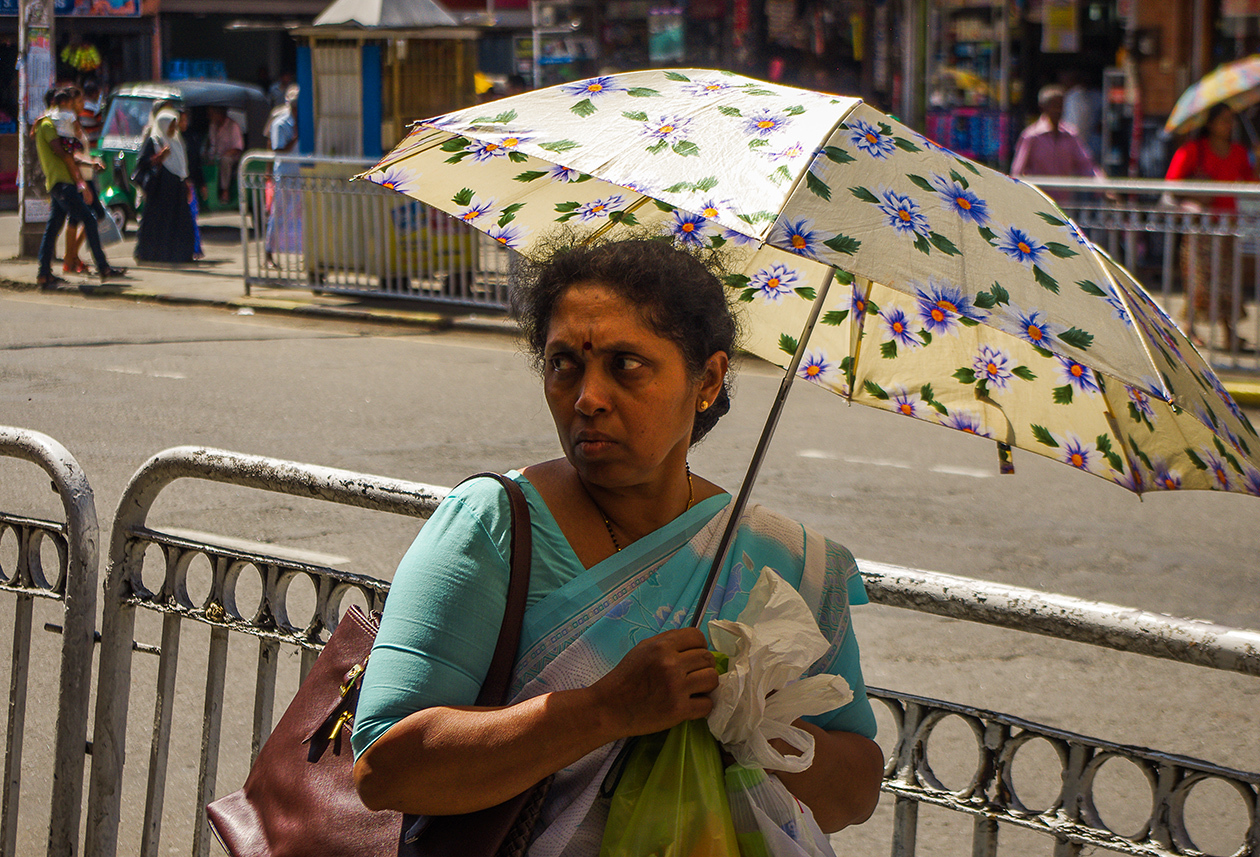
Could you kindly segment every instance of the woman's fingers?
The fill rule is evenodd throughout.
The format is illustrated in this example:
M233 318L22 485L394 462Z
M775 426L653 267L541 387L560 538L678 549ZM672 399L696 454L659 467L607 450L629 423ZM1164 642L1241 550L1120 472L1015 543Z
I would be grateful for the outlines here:
M714 658L702 634L697 629L678 629L657 635L641 642L632 649L614 669L593 687L606 702L610 711L624 722L624 735L644 734L669 728L684 720L707 716L713 705L707 694L716 687L718 681Z

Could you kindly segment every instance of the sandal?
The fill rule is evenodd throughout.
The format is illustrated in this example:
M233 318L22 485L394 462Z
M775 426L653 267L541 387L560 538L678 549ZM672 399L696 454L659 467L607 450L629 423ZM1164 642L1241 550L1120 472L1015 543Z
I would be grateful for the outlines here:
M38 286L41 290L52 290L68 284L66 280L51 273L50 274L38 276L36 282Z
M126 274L127 270L126 268L122 268L110 266L104 269L103 269L98 272L99 279L103 282L114 277L120 277Z
M77 274L85 274L88 270L87 264L81 260L77 260L74 262L63 262L63 272Z

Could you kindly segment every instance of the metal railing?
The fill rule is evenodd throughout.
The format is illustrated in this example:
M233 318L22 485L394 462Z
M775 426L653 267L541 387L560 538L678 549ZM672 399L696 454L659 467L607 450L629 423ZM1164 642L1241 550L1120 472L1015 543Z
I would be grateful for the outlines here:
M1200 338L1205 356L1219 366L1260 372L1260 320L1256 302L1260 300L1260 183L1187 182L1136 179L1095 181L1090 179L1032 176L1024 178L1055 198L1091 241L1129 269L1188 333ZM1237 211L1212 210L1212 201L1233 198ZM1226 330L1238 333L1231 340ZM1246 351L1239 339L1248 343Z
M0 854L17 854L22 765L34 600L40 598L58 600L64 605L60 630L62 634L47 854L51 857L68 857L76 852L80 827L95 626L96 590L98 567L98 529L93 492L78 462L58 441L38 432L0 425L0 456L24 460L40 466L50 478L64 510L64 524L0 512L0 538L9 532L17 539L15 567L0 570L0 589L15 594L7 731L5 746L3 796L0 800ZM43 542L55 545L57 569L44 568Z
M197 856L209 854L211 836L202 807L216 796L224 694L227 682L229 636L232 632L257 637L250 762L270 732L276 695L276 668L282 643L301 649L300 681L340 617L343 600L356 596L368 609L381 609L388 586L374 579L331 569L179 538L146 528L148 511L163 488L178 479L200 479L415 517L427 517L446 494L445 488L206 448L180 447L153 456L129 481L114 521L104 589L104 608L85 854L111 857L119 853L119 828L132 670L131 657L137 607L162 615L162 631L139 855L149 857L159 854L167 783L180 640L185 622L202 623L211 627L203 704L202 731L190 849ZM301 577L311 582L317 596L309 621L299 621L286 607L292 584ZM250 616L238 608L237 587L243 572L252 566L261 578L261 600ZM189 566L198 555L208 558L212 571L208 595L197 601L190 595L187 580ZM146 588L141 572L144 554L155 545L164 558L164 573L157 589Z
M106 616L89 811L87 854L111 857L119 852L119 783L128 711L131 642L137 608L159 614L163 626L140 855L158 854L168 768L193 769L192 760L168 758L176 671L181 627L193 623L210 629L204 700L192 716L203 728L188 829L192 855L207 854L209 836L201 806L240 785L235 780L218 789L228 640L258 639L256 666L246 665L254 688L249 745L234 748L251 762L270 729L276 705L286 703L276 692L276 668L282 646L300 651L303 677L352 592L370 607L382 603L388 585L378 580L154 531L144 522L149 508L163 487L178 479L203 479L425 517L447 489L214 450L179 448L156 455L132 478L115 521L106 584ZM988 711L877 689L871 693L889 707L898 730L882 788L895 799L892 847L894 855L914 855L920 804L942 807L974 817L974 854L995 854L1001 825L1011 825L1051 836L1057 854L1077 854L1085 844L1123 853L1159 856L1198 854L1184 823L1186 797L1203 782L1218 781L1242 795L1248 812L1247 832L1234 854L1257 854L1257 792L1260 776L1144 749L1109 743ZM1017 588L862 561L861 566L872 602L1260 676L1260 633L1183 620ZM1150 819L1137 834L1121 835L1108 828L1096 808L1092 787L1100 769L1114 758L1138 765L1151 782ZM935 730L949 718L962 718L976 738L978 763L969 785L947 788L933 770L928 747ZM1029 808L1013 785L1012 772L1024 749L1037 740L1049 743L1062 763L1052 776L1060 795L1048 808ZM285 604L290 584L301 577L310 581L317 596L310 621L295 619ZM260 573L262 595L256 610L237 609L236 584L251 566ZM207 557L213 576L203 599L191 598L184 576L193 557ZM144 554L155 547L162 552L162 582L149 590L140 576Z
M242 158L239 169L241 228L246 293L254 286L308 289L318 292L397 299L498 311L505 308L513 252L477 230L438 210L374 183L349 179L374 165L375 160L287 156L250 151Z
M283 552L245 549L152 528L146 519L162 491L179 480L201 480L425 519L447 492L446 488L218 450L183 446L157 454L136 471L123 494L113 525L106 580L84 854L111 857L121 853L211 853L211 839L202 806L239 785L281 710L351 601L379 610L389 589L386 582L285 557ZM992 711L874 688L870 692L890 710L897 732L886 766L883 790L894 798L891 853L908 857L916 851L920 806L940 807L972 817L972 854L995 855L1005 827L1048 836L1056 855L1076 855L1088 848L1155 857L1202 855L1186 826L1186 807L1197 790L1213 784L1241 797L1247 826L1232 855L1260 855L1260 775L1166 753L1103 741ZM71 855L78 841L94 610L96 524L90 489L74 461L55 441L33 432L0 428L0 454L37 462L52 476L66 510L66 525L0 514L0 531L18 534L18 561L0 583L18 596L0 852L14 854L30 616L29 603L36 597L63 599L66 609L49 854ZM948 575L860 561L871 602L1260 677L1260 633ZM1150 810L1136 831L1124 835L1108 827L1095 788L1101 771L1118 762L1137 766L1150 791L1136 798ZM948 786L931 762L941 742L961 743L941 725L960 721L974 741L974 768L961 786ZM133 685L153 689L153 718L146 765L125 764ZM1038 774L1056 793L1043 807L1022 791L1025 755L1035 746L1048 747L1058 766ZM144 781L144 812L126 815L127 842L120 841L124 779ZM176 692L181 663L190 663L204 693L197 700ZM161 625L160 647L135 643L138 614ZM51 582L41 565L39 541L56 543L61 567ZM158 656L151 683L132 671L133 650ZM178 743L177 721L200 733L197 746ZM191 580L195 562L209 569L198 590ZM304 587L311 594L309 606L295 605L293 592ZM256 607L242 589L249 578L256 584ZM287 656L291 663L287 683L278 676ZM164 824L182 838L162 840ZM158 558L156 572L145 570L146 558ZM220 769L232 772L220 788Z
M869 692L890 708L899 733L886 765L884 791L894 795L894 855L912 855L917 834L919 804L935 805L974 816L972 855L996 855L1001 822L1053 837L1056 855L1077 855L1087 844L1126 854L1168 857L1203 853L1193 840L1186 822L1186 805L1193 792L1209 783L1223 784L1241 796L1247 817L1246 832L1232 855L1252 855L1260 852L1260 773L1243 772L1179 756L1105 742L998 713L870 687ZM1254 676L1260 676L1260 633L1005 585L867 561L859 562L871 602ZM1126 835L1113 830L1103 821L1094 792L1099 771L1114 760L1126 760L1139 768L1150 788L1149 800L1135 799L1150 811L1136 831ZM976 766L963 788L948 788L931 768L928 746L934 730L948 718L960 718L976 740ZM1021 798L1013 773L1022 750L1038 742L1048 744L1059 764L1057 797L1042 809Z

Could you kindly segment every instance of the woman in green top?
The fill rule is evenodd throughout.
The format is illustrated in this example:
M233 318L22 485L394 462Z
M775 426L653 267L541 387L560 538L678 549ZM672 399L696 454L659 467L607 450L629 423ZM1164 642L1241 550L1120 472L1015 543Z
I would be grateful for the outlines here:
M564 456L508 474L522 485L530 505L533 548L530 594L513 682L513 705L499 709L473 708L505 606L510 538L506 496L496 482L475 479L455 490L426 524L396 574L360 696L353 737L359 793L368 806L426 815L465 813L494 805L555 774L529 854L597 855L608 805L599 788L625 740L708 715L718 675L703 632L689 626L732 499L723 489L689 470L687 452L729 408L729 356L735 348L736 325L720 282L698 259L659 239L572 249L559 254L512 294L527 347L537 362ZM810 670L843 675L854 700L834 711L796 723L815 737L815 763L804 772L779 776L828 832L862 821L875 807L883 764L849 619L849 604L866 602L852 557L845 549L777 514L755 507L744 515L704 619L737 617L762 569L770 566L800 591L833 645Z

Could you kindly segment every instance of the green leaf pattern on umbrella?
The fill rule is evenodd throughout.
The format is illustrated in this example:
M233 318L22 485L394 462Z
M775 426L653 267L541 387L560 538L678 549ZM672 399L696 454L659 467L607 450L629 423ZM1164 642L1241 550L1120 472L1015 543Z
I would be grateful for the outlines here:
M958 156L854 99L790 89L718 72L672 70L604 76L503 100L490 116L482 106L421 123L366 178L422 199L479 228L507 247L526 251L562 224L603 232L625 224L658 231L689 247L721 248L731 272L725 282L748 316L748 350L784 366L829 265L839 272L798 370L799 378L864 404L1034 451L1139 492L1197 487L1260 494L1256 431L1182 334L1125 270L1106 257L1037 189Z

